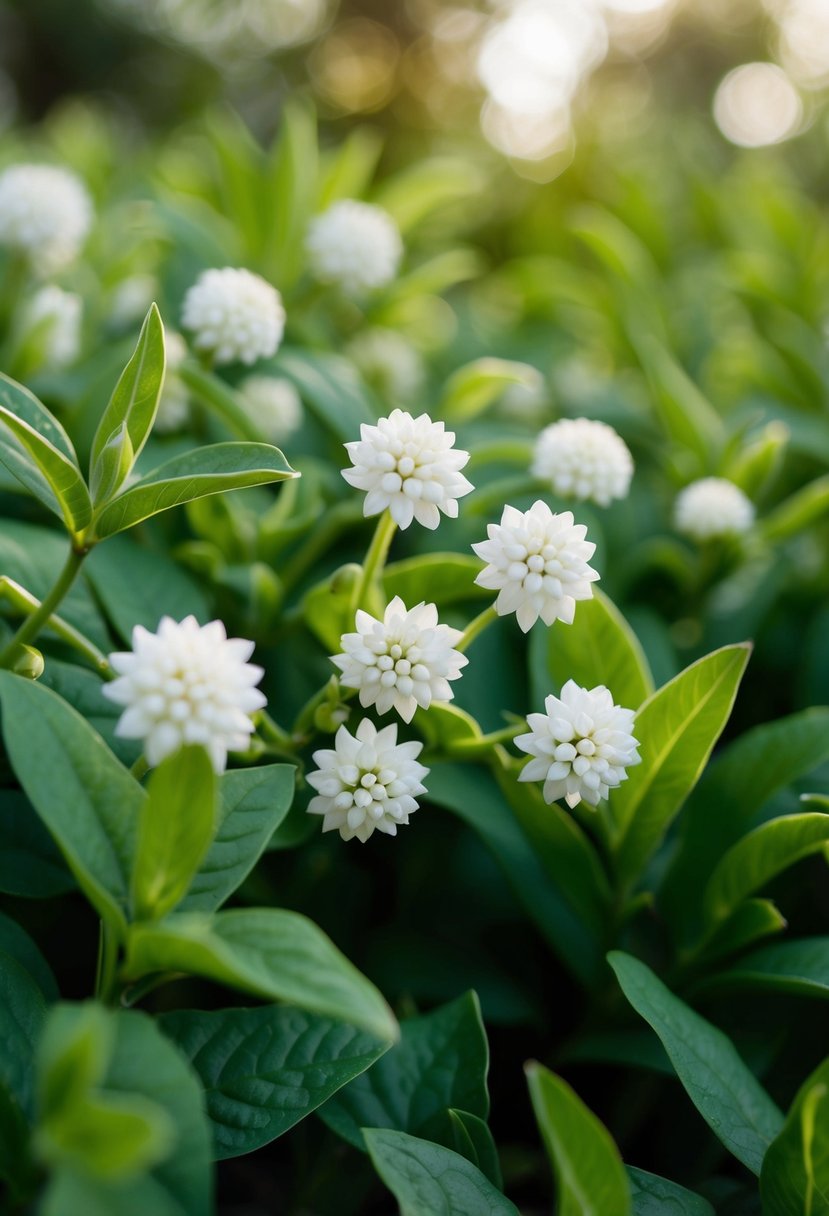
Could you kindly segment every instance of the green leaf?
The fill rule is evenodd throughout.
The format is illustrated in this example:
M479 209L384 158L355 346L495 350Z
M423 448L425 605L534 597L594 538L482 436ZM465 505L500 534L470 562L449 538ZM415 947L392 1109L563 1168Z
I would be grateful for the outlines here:
M147 549L126 537L118 537L96 547L86 560L84 571L114 628L123 640L129 642L134 626L139 624L152 631L156 630L162 615L168 615L178 621L191 614L202 624L211 617L207 599L197 583L166 553Z
M32 805L54 837L79 884L95 907L120 933L124 933L137 820L145 797L143 790L80 715L48 689L6 672L0 672L0 698L3 710L3 734L14 771Z
M269 1005L251 1009L230 1009L208 1012L183 1010L161 1015L160 1026L192 1063L204 1087L208 1113L213 1128L215 1156L221 1159L249 1153L282 1135L375 1062L389 1047L389 1039L380 1039L348 1025L294 1008Z
M711 875L703 894L702 913L709 929L727 919L747 896L752 894L776 875L806 856L822 850L829 839L829 813L804 813L771 820L744 837L723 856Z
M356 1148L365 1148L361 1128L366 1126L394 1128L432 1138L445 1121L447 1108L457 1107L486 1119L489 1108L486 1080L488 1065L488 1047L476 993L470 993L424 1016L407 1019L400 1024L400 1040L379 1062L335 1096L319 1113L328 1126Z
M746 899L714 933L701 951L700 956L708 963L740 952L760 938L779 932L786 928L787 922L775 905L767 899Z
M751 649L749 643L726 646L698 660L647 699L636 715L634 730L643 762L630 770L627 781L612 794L611 807L620 830L617 846L617 866L622 881L634 882L695 785L730 714Z
M724 439L724 428L720 416L679 364L658 340L647 334L643 334L636 338L636 348L648 381L654 403L667 433L680 450L684 448L694 452L698 459L698 467L703 469Z
M168 1155L170 1147L175 1138L173 1126L163 1108L138 1096L127 1096L122 1098L88 1098L76 1103L66 1117L42 1122L38 1130L37 1144L41 1158L53 1166L80 1170L103 1180L120 1179L147 1170Z
M447 380L437 416L452 424L467 421L480 415L501 396L507 387L517 384L530 389L539 389L543 383L543 378L537 369L528 364L487 356L478 359L457 369Z
M456 156L447 156L419 160L385 180L372 201L390 213L404 235L436 209L463 198L472 196L482 187L482 176L475 165Z
M303 401L319 420L339 439L345 442L360 439L360 425L376 423L379 412L351 363L340 355L329 353L311 352L282 348L274 365L276 370L293 382L301 394Z
M538 702L552 692L558 692L568 679L588 688L604 684L610 691L616 704L635 709L654 691L653 681L644 652L634 633L612 601L596 588L591 599L580 603L572 625L560 625L553 629L532 631L530 638L530 670L534 700Z
M95 530L97 537L102 539L131 527L145 519L176 506L207 495L252 486L268 484L297 476L278 449L267 444L243 442L223 442L191 451L174 457L111 500L95 517Z
M92 504L70 440L58 422L34 395L0 372L0 461L39 501L64 520L67 530L74 535L80 534L90 522L92 515Z
M32 899L47 899L75 888L75 882L65 865L59 850L34 809L21 791L2 789L0 793L0 892Z
M814 480L797 491L779 505L762 520L759 526L764 538L773 544L794 536L803 531L822 518L829 510L829 474Z
M399 1203L401 1216L499 1216L519 1216L518 1209L498 1191L484 1175L463 1157L448 1149L402 1132L385 1129L364 1129L365 1140L375 1168Z
M98 425L92 444L90 466L90 486L96 506L110 499L123 483L140 453L153 426L164 381L165 359L164 329L157 307L153 303L146 316L134 351L116 386ZM112 446L113 439L117 439L117 449Z
M727 464L723 475L736 484L751 498L759 496L776 476L783 461L790 434L789 427L777 419L773 419Z
M271 255L279 283L283 286L292 284L300 273L304 259L304 231L314 204L318 175L318 144L315 114L311 106L304 102L289 99L283 107L278 141L275 145L270 170L271 188L269 194L272 203L268 216L271 234Z
M503 1189L503 1182L497 1148L491 1133L485 1121L477 1116L465 1111L450 1108L448 1112L453 1142L449 1147L463 1156L479 1169L499 1191Z
M50 1013L37 1048L38 1111L40 1119L50 1119L72 1110L101 1082L110 1062L114 1048L115 1025L103 1005L90 1001L82 1004L63 1004L55 1006Z
M398 1035L394 1017L377 989L357 971L311 921L297 913L271 908L230 910L210 916L197 913L176 913L159 925L133 925L128 943L125 979L137 979L155 971L177 971L199 975L270 1000L282 1000L359 1027L390 1041Z
M32 977L15 959L4 953L0 955L0 1088L6 1091L12 1102L29 1122L35 1114L34 1053L46 1016L46 1005L43 995Z
M387 600L399 595L409 607L423 600L437 604L439 609L467 600L491 598L492 593L476 585L474 581L482 566L478 558L464 554L444 553L429 553L395 562L385 567L383 574L383 585Z
M743 956L726 971L709 977L704 986L733 988L768 989L829 1000L829 936L775 942Z
M214 911L240 886L267 847L274 831L280 826L289 810L293 799L296 769L292 764L274 764L225 772L219 780L218 824L214 839L181 904L181 911Z
M213 840L216 823L216 782L211 762L203 746L184 747L161 762L150 775L139 821L131 881L132 910L135 919L160 919L178 905L184 897Z
M36 943L14 919L0 912L0 951L17 961L35 982L43 995L50 1002L58 999L58 989L54 975Z
M557 1212L562 1216L629 1216L631 1210L630 1187L618 1150L607 1130L564 1081L537 1063L530 1063L526 1070L532 1105L555 1176L557 1188Z
M764 1216L825 1216L829 1211L829 1059L826 1059L811 1075L800 1089L790 1109L783 1129L768 1150L761 1169L760 1182Z
M740 1057L730 1039L673 995L648 967L631 956L615 951L607 957L631 1006L651 1025L659 1037L689 1097L714 1133L731 1153L754 1173L759 1174L764 1154L782 1126L782 1114Z
M715 1216L714 1208L706 1200L683 1187L648 1172L632 1167L627 1167L627 1172L631 1187L634 1216Z

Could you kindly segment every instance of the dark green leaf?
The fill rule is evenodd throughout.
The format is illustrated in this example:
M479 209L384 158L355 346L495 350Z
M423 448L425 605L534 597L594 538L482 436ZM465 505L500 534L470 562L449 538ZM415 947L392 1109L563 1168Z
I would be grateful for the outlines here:
M0 793L0 892L35 899L49 898L66 892L75 888L75 882L65 865L59 850L34 809L21 791L2 789Z
M829 937L812 937L803 939L782 941L765 946L740 958L729 970L711 977L708 983L717 986L757 989L769 989L829 1000Z
M631 1167L626 1167L631 1187L634 1216L715 1216L714 1208L703 1198L674 1183L650 1173Z
M87 560L84 570L115 629L124 641L130 641L133 627L138 623L151 631L156 631L162 615L168 615L178 621L192 614L203 624L210 616L207 600L197 583L168 555L139 546L126 537L118 537L96 547Z
M58 988L52 971L35 942L12 918L0 912L0 951L17 961L35 982L43 995L49 1002L58 999Z
M34 1053L46 1016L46 1005L43 995L34 980L14 958L4 952L0 957L0 1088L5 1089L10 1097L12 1106L16 1106L30 1122L35 1112L34 1072Z
M811 1075L800 1089L790 1109L783 1129L769 1148L764 1159L760 1179L764 1216L825 1216L829 1211L829 1059L826 1059Z

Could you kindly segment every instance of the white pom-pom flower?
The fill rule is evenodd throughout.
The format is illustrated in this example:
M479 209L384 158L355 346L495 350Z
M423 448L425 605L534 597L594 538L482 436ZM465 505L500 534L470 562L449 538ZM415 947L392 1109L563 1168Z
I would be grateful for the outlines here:
M425 413L416 418L404 410L396 409L386 418L381 418L376 425L361 424L361 440L344 444L354 467L343 471L342 475L349 484L366 492L364 516L377 515L387 508L400 528L406 529L413 519L429 529L438 528L441 511L452 519L458 516L458 499L475 488L460 471L469 460L469 453L454 448L455 433L445 431L443 422L435 422Z
M307 781L318 792L308 805L308 813L323 815L323 832L337 830L345 841L355 838L366 842L375 830L394 836L399 826L408 824L410 815L418 809L417 796L426 792L422 782L429 770L417 761L423 745L419 742L397 743L397 725L390 725L379 731L368 719L362 719L354 736L342 725L336 733L333 749L322 749L312 755L318 770L308 774Z
M43 353L44 362L51 367L64 367L75 361L80 353L83 303L80 296L49 284L38 290L31 300L25 312L25 328L28 336L34 337Z
M287 439L297 431L303 421L303 410L299 393L293 384L287 379L264 375L252 375L243 380L238 387L243 407L269 441L277 444Z
M633 462L629 449L613 428L599 421L579 418L559 420L543 430L536 441L532 467L532 474L550 485L556 494L582 501L589 500L606 507L613 499L623 499L628 493L633 472Z
M238 361L250 365L258 359L271 357L277 350L284 332L285 312L279 292L262 278L248 270L228 267L204 271L185 296L182 313L182 326L194 333L194 344L197 349L211 352L217 365Z
M677 497L674 510L674 519L677 530L688 536L701 541L728 535L738 535L747 532L754 522L754 506L738 486L724 478L708 477L692 483L684 488Z
M390 215L379 207L354 200L340 200L313 220L310 226L306 243L312 272L319 281L339 286L344 292L357 294L386 285L394 279L403 253L402 241L398 230Z
M514 739L517 747L532 757L518 776L521 782L543 781L543 797L548 804L563 798L572 809L583 800L593 807L627 778L627 769L639 763L638 742L633 735L634 711L614 704L611 693L604 685L587 690L569 679L562 689L560 697L548 696L545 701L545 713L530 714L527 719L530 732Z
M494 608L502 616L515 612L520 628L526 633L540 617L548 627L557 619L570 624L574 618L576 601L593 598L592 583L601 576L587 563L595 551L595 544L586 540L586 526L574 523L572 512L553 513L547 504L539 499L526 513L505 505L500 524L488 524L488 539L471 547L488 564L475 580L479 586L499 592Z
M254 728L250 715L267 704L263 693L255 687L263 675L263 669L248 662L255 644L245 639L228 638L223 623L217 619L201 627L192 615L179 622L164 616L155 634L138 625L132 632L132 651L110 654L110 662L119 677L102 688L107 698L125 707L114 732L120 737L143 740L146 759L152 767L187 744L204 745L218 774L225 770L228 751L246 750Z
M435 702L448 702L454 698L449 682L459 678L468 658L453 648L463 635L460 631L438 622L438 613L435 604L423 602L408 610L402 599L396 595L388 605L381 621L360 609L356 615L357 632L345 634L341 640L344 652L331 658L342 673L341 682L345 687L358 689L362 707L375 706L378 713L383 714L394 708L405 722L410 722L418 706L426 710Z
M42 273L61 269L76 257L91 228L93 213L92 203L85 185L74 173L61 167L36 164L20 164L9 167L0 176L0 243L27 255Z

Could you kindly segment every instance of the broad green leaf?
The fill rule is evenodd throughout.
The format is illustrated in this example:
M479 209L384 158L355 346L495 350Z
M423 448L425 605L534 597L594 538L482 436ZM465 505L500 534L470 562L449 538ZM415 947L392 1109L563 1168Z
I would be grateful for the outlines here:
M37 1142L40 1157L54 1168L76 1169L105 1181L132 1177L150 1168L166 1157L175 1138L174 1128L162 1107L139 1096L130 1095L121 1098L101 1097L83 1099L62 1117L42 1121L38 1129Z
M541 931L550 947L582 984L590 987L599 980L603 967L600 942L586 928L582 921L546 873L510 807L485 770L477 766L439 763L431 765L429 777L429 800L453 812L479 834L505 873L518 900Z
M484 1174L463 1157L451 1150L401 1132L387 1129L364 1129L365 1140L376 1171L398 1201L401 1216L489 1216L519 1216L518 1209L496 1189Z
M773 419L745 447L740 450L726 467L724 476L735 483L752 499L760 495L775 477L782 463L790 434L789 428L781 421Z
M132 765L142 752L142 741L135 739L125 739L114 734L124 708L106 697L103 691L105 684L98 673L86 667L81 667L49 656L44 672L39 681L41 685L49 688L81 714L103 739L107 746L124 765Z
M713 652L692 664L647 700L636 715L634 730L643 762L630 770L627 780L611 796L611 809L618 826L617 865L621 881L631 884L635 881L698 780L714 746L729 717L751 649L750 644L736 644Z
M471 715L452 703L434 703L426 710L418 709L414 719L416 727L422 734L427 745L439 748L449 754L457 754L457 750L465 745L476 745L483 737L480 726ZM483 745L488 752L490 745Z
M129 642L134 626L140 624L154 633L162 616L167 615L178 621L192 614L203 624L211 616L206 596L197 583L166 553L145 548L124 536L109 539L106 544L97 546L86 561L84 571L115 630L124 641Z
M727 919L741 903L776 875L806 856L821 851L829 840L829 814L817 812L786 816L767 822L744 837L725 854L715 868L703 893L703 916L709 928Z
M557 1212L562 1216L629 1216L631 1209L630 1187L618 1149L604 1126L565 1082L539 1064L531 1063L525 1068L534 1112L556 1180Z
M92 504L69 438L47 409L25 388L0 372L0 461L43 504L63 519L67 529L73 535L79 535L91 521Z
M270 1000L280 1000L352 1024L391 1041L398 1035L394 1017L377 989L349 963L317 926L303 916L279 908L221 911L212 917L198 913L175 913L161 924L133 926L128 943L125 977L133 980L155 971L180 971L208 978Z
M453 1143L449 1147L463 1156L480 1170L499 1191L504 1188L497 1147L486 1122L478 1116L465 1111L450 1108L448 1112Z
M543 383L541 373L534 367L528 364L487 356L478 359L457 369L447 380L436 416L451 424L467 421L480 415L501 396L506 388L516 384L531 389L539 389Z
M278 449L267 444L240 442L224 442L191 451L175 457L124 490L96 515L94 527L97 537L105 538L131 527L145 519L173 507L207 495L252 486L268 484L297 476Z
M318 638L329 654L339 653L341 649L340 643L343 633L354 630L354 614L352 606L353 589L359 576L359 566L350 563L335 570L332 575L309 589L301 601L302 616L309 630ZM368 605L382 615L379 605Z
M653 680L641 645L622 615L610 599L596 588L592 598L579 604L573 623L546 630L533 630L530 637L530 673L535 701L541 701L547 694L558 693L569 678L588 689L601 684L609 689L616 704L635 709L654 691Z
M46 1016L46 1005L43 995L34 980L16 960L6 953L0 953L0 1088L6 1091L11 1101L28 1121L32 1120L35 1112L34 1053Z
M145 792L80 715L47 688L5 672L0 672L0 698L3 710L3 733L11 764L29 800L51 832L83 891L104 918L124 933L137 822Z
M132 913L136 919L160 919L178 905L184 897L213 840L216 823L216 782L210 758L202 746L184 747L162 761L150 776L139 820L131 882Z
M829 1211L829 1058L815 1070L800 1089L790 1109L783 1129L769 1148L763 1162L760 1179L764 1216L825 1216Z
M22 792L3 788L0 792L0 892L32 899L45 899L64 893L75 888L75 882L64 863L60 851L35 810Z
M101 418L92 443L90 466L90 485L96 506L114 496L128 475L152 429L164 380L165 364L164 330L158 308L153 304L146 316L134 351L117 384ZM114 437L119 445L117 451L111 446ZM125 461L121 452L128 452L130 459ZM120 470L113 476L114 469Z
M51 969L36 943L18 923L5 913L0 913L0 952L16 960L35 982L46 1000L51 1002L58 999L58 990L56 981Z
M759 1174L764 1154L782 1126L783 1115L740 1057L730 1039L673 995L645 964L616 950L607 957L631 1006L651 1025L659 1037L689 1097L714 1133L731 1153L754 1173Z
M242 883L267 847L273 833L281 824L290 808L293 797L296 769L291 764L274 764L224 772L218 782L218 826L213 841L182 902L180 911L215 911Z
M699 467L703 468L722 442L724 435L723 425L719 415L685 371L661 343L649 335L643 334L636 339L637 351L648 381L654 404L668 434L680 450L684 448L694 452L699 460Z
M829 510L829 474L816 479L797 491L779 505L762 520L759 526L763 536L767 541L776 543L794 536L803 531L822 518Z
M400 1024L400 1041L375 1064L330 1100L319 1113L328 1126L355 1147L365 1148L361 1128L368 1126L393 1128L430 1138L445 1124L447 1108L457 1107L485 1119L490 1108L487 1090L488 1048L477 996L472 992L424 1016L407 1019Z
M303 401L323 425L344 442L359 440L361 423L374 424L380 413L351 363L340 355L326 352L311 352L282 348L274 365L276 370L293 382L301 394Z
M703 1198L677 1184L642 1170L627 1166L627 1172L630 1183L634 1216L715 1216L714 1208Z
M743 956L726 971L712 976L706 980L706 986L758 989L768 989L829 1000L829 937L822 936L773 943Z
M434 603L440 608L473 599L490 598L492 593L476 585L474 581L481 568L480 560L472 556L450 553L428 553L386 565L383 574L383 587L388 600L399 595L409 608L422 600Z
M786 928L787 922L773 902L766 899L746 899L739 905L731 916L717 928L699 955L708 963L738 953L761 938L781 931Z
M758 813L776 793L829 759L829 708L819 706L755 727L727 746L708 766L689 800L681 821L677 856L662 887L660 901L671 921L680 928L687 928L698 906L697 893L727 849L755 824Z
M269 168L270 188L268 192L271 208L268 218L271 234L270 254L278 283L283 286L292 284L298 276L304 263L304 230L313 207L317 189L319 156L316 120L312 107L305 102L288 99L282 110L280 132L272 154Z
M390 1043L350 1026L295 1008L270 1005L249 1009L229 1009L217 1011L177 1011L161 1015L160 1026L190 1060L202 1082L214 1137L214 1150L218 1160L248 1153L278 1138L369 1067L387 1050Z

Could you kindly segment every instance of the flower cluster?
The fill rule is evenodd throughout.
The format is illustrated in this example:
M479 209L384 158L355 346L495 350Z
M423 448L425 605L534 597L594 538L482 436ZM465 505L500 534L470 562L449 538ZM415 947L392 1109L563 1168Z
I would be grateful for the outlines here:
M77 255L91 228L93 216L92 202L84 184L75 174L61 167L38 164L20 164L9 167L0 176L0 243L27 256L41 273L56 271L70 263Z
M674 519L677 530L686 535L700 541L731 535L739 535L749 531L754 521L754 506L738 486L724 478L708 477L692 483L683 489L677 497L674 510Z
M396 275L403 251L400 234L392 218L379 207L348 199L336 203L311 222L306 242L312 273L322 282L336 285L349 294L359 295L390 283Z
M532 467L533 475L550 485L556 494L606 506L614 499L623 499L628 493L633 472L633 462L629 449L614 429L602 422L580 418L560 420L545 428L537 438Z
M279 292L259 276L244 269L226 267L204 271L186 294L182 311L182 326L194 334L194 344L197 349L211 353L217 366L237 361L250 365L260 358L269 358L276 352L284 333L285 313Z

